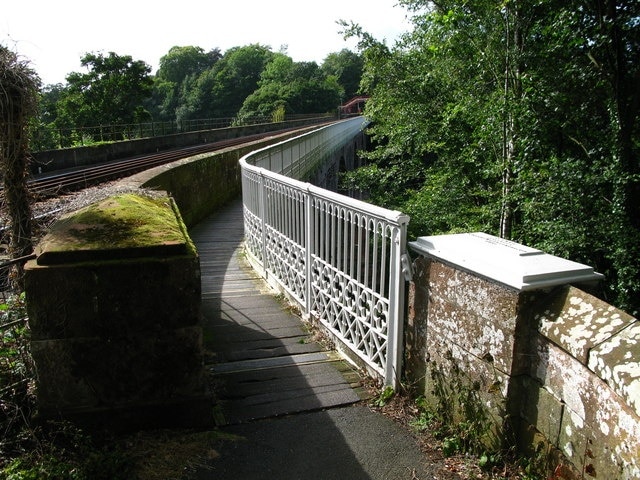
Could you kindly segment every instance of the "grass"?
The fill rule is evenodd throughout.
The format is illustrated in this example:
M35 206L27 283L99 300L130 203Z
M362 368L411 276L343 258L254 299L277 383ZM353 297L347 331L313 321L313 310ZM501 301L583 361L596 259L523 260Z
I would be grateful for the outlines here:
M465 449L466 442L452 426L444 424L436 413L432 412L422 397L413 395L405 388L397 392L387 389L380 390L376 385L369 385L369 389L372 390L370 408L388 417L411 431L418 442L422 451L437 471L437 478L444 480L461 480L466 479L489 480L541 480L545 477L537 473L538 469L534 459L520 458L507 452L484 452L479 455ZM559 477L548 477L554 479Z

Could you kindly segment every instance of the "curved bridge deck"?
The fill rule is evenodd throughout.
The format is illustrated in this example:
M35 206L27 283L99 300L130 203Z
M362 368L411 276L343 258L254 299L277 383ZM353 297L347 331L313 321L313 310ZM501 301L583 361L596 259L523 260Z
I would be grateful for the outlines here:
M315 341L301 320L287 309L243 258L242 246L243 238L242 202L238 200L191 228L190 234L199 251L202 280L202 300L204 339L207 367L210 374L216 402L216 421L219 425L240 423L257 419L351 404L359 401L360 377L333 352L328 351Z

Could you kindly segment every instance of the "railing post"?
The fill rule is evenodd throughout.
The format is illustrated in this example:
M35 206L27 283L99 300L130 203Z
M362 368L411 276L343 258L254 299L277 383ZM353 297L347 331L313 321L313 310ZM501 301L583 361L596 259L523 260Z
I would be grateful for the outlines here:
M266 204L265 179L263 172L260 172L259 191L260 202L259 203L261 227L261 239L262 261L263 275L265 279L268 277L267 268L267 247L266 224L266 216L267 208Z
M307 187L305 194L305 278L305 314L310 314L312 306L312 292L313 282L312 271L313 251L315 247L314 242L313 202L312 199L312 195Z
M386 386L391 386L394 390L398 389L403 356L403 337L404 321L402 317L404 312L404 278L402 260L406 243L406 227L405 223L400 223L392 234L392 253L390 267L391 275L389 289L389 316L387 326L387 353L384 382Z

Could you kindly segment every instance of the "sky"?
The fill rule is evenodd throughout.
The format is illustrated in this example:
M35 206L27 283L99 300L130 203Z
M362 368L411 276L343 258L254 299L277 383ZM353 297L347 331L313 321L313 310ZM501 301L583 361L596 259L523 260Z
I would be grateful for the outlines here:
M336 22L341 19L359 24L368 33L392 46L399 35L411 29L406 10L394 0L181 0L170 2L143 0L110 0L103 2L91 0L24 0L4 2L0 13L0 43L15 52L35 70L44 84L63 83L70 72L86 72L79 62L84 53L116 53L147 62L155 75L161 57L173 46L196 46L208 51L218 47L223 53L229 48L257 43L269 46L274 52L286 46L286 53L295 61L315 61L320 65L327 54L347 48L356 52L356 39L345 41Z

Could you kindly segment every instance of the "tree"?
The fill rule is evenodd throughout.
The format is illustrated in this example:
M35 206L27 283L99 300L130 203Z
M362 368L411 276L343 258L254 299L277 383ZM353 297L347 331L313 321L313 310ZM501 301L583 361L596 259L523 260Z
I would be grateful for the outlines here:
M344 49L339 52L330 53L324 60L321 67L326 77L332 76L336 78L338 82L344 90L344 98L341 99L341 103L356 96L359 93L363 67L363 60L362 56L347 49Z
M256 89L262 72L273 54L269 48L256 44L231 48L218 60L210 67L198 74L188 75L183 81L176 93L176 117L179 121L188 119L234 117L238 112L245 98Z
M593 265L607 277L605 295L608 300L636 315L640 308L640 226L639 129L640 35L637 28L640 11L637 1L596 1L587 2L552 2L539 12L532 48L539 53L535 59L535 77L530 78L530 109L536 113L526 128L532 132L528 148L530 158L538 158L536 167L527 172L526 182L521 182L518 202L522 205L522 225L517 235L525 242L538 245L556 254Z
M61 110L71 118L76 127L133 123L146 119L150 116L143 106L143 102L152 92L153 82L150 76L150 67L142 61L134 61L130 55L117 55L112 51L108 55L88 53L81 59L81 65L88 68L88 73L71 72L67 77L68 86L61 100Z
M20 257L30 254L33 247L32 243L31 212L27 186L28 166L29 120L37 111L37 94L40 82L33 70L24 62L19 60L16 54L0 45L0 166L2 170L4 192L4 198L11 222L10 237L10 253L12 257Z
M610 130L614 139L613 164L615 175L613 202L615 229L611 232L614 236L614 249L612 261L617 283L618 300L623 305L634 306L636 316L640 311L640 125L640 4L636 1L626 0L594 0L590 4L587 35L597 39L593 47L594 66L608 85L611 109Z
M202 102L203 110L207 110L211 117L231 117L237 114L246 98L256 90L263 70L274 54L269 47L256 44L232 48L226 51L223 57L212 70L211 89L204 93L210 97L210 102Z
M332 111L339 105L343 90L335 77L325 75L315 62L295 62L289 57L282 53L276 53L262 72L260 81L256 90L246 98L239 113L241 118L259 115L270 115L282 108L286 113L295 114L315 113Z
M156 119L165 120L181 120L186 116L184 107L189 101L189 94L193 89L199 76L209 69L211 69L222 56L220 50L216 48L208 52L199 47L189 46L180 47L175 45L160 60L159 68L154 79L153 97L149 104L149 108Z
M627 0L560 1L444 0L402 0L402 4L412 12L414 27L394 48L388 48L355 25L344 24L347 35L358 36L365 64L362 86L371 96L364 113L372 120L371 134L378 147L367 156L372 162L364 171L346 176L347 184L366 186L375 202L403 210L411 216L410 233L417 235L482 230L524 243L564 257L592 265L609 278L604 294L608 300L633 314L640 308L640 216L638 98L640 41L638 24L640 4ZM374 174L381 179L382 187L370 182Z
M198 76L207 69L212 67L222 56L220 50L216 48L206 53L202 48L193 46L175 46L170 49L168 53L161 57L159 64L159 68L156 74L156 78L170 82L177 85L181 83L188 77L194 75Z
M53 84L42 87L39 93L39 115L34 118L34 134L31 143L31 150L37 151L53 149L70 146L70 143L65 144L65 139L60 133L60 129L71 127L69 119L66 120L68 124L64 126L65 120L59 111L59 101L64 93L65 87L61 84Z

